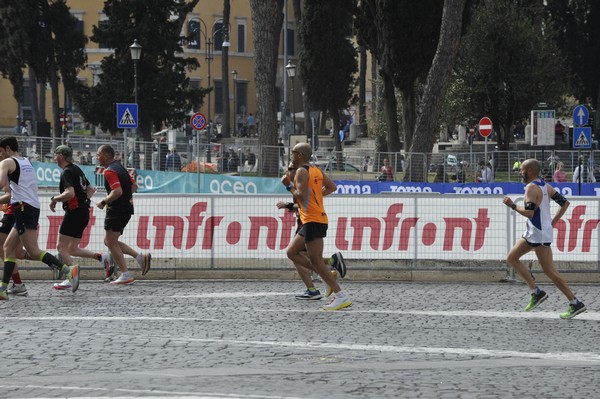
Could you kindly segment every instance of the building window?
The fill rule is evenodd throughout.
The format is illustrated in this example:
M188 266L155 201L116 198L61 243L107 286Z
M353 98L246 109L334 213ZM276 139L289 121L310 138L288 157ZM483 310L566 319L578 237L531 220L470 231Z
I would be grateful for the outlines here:
M237 24L237 52L242 53L246 52L245 51L245 25L241 24Z
M214 48L215 51L222 51L222 45L224 41L223 29L223 25L222 22L216 22L213 26Z
M188 23L188 43L187 47L190 49L200 49L200 28L199 21L195 20L189 20Z
M106 31L108 28L108 20L101 20L100 22L99 20L98 28L102 31ZM109 47L105 42L101 41L99 41L98 46L103 49L109 48Z
M292 29L287 29L287 55L290 56L294 56L295 54L295 46L294 48L295 43L294 30Z

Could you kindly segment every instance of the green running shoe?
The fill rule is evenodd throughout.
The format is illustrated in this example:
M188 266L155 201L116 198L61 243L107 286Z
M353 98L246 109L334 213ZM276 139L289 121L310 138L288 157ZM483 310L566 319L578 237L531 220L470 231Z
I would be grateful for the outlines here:
M524 310L525 312L530 311L534 309L538 306L548 298L548 296L545 291L541 290L538 294L534 293L531 294L531 299L529 303Z
M568 310L564 313L560 314L560 318L563 319L570 319L581 313L585 312L587 309L585 305L581 302L578 302L576 305L570 304Z

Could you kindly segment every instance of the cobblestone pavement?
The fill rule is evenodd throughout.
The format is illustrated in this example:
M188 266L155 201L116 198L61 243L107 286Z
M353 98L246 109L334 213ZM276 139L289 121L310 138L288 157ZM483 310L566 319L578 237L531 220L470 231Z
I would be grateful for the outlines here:
M574 288L587 305L589 311L571 320L558 319L568 304L557 289L544 284L550 298L532 313L521 312L530 296L523 284L482 284L347 282L342 284L355 302L351 308L336 313L319 310L325 301L296 301L292 294L302 290L301 282L261 281L145 281L121 288L97 282L83 281L78 293L52 291L49 282L28 282L29 296L0 302L0 320L5 359L0 376L0 397L20 398L59 397L87 397L286 398L585 398L597 397L600 384L600 286L578 285Z

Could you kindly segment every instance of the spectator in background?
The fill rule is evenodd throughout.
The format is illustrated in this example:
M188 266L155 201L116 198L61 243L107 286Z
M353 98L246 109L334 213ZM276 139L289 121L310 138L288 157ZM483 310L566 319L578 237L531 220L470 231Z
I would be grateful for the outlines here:
M523 160L522 159L518 159L514 162L513 167L513 172L520 174L520 172Z
M179 154L177 153L176 149L172 148L166 158L165 168L169 171L180 171L181 169L181 158Z
M230 172L236 172L238 167L239 165L240 167L240 160L238 155L232 146L229 149L229 153L227 166L227 170Z
M89 165L94 165L95 163L91 154L92 153L88 151L88 152L86 156L86 164Z
M583 156L579 160L579 164L576 168L573 174L572 179L572 183L578 183L581 175L581 183L595 183L596 181L593 171L593 160L591 164L588 160L587 168L586 166L584 173L580 172L585 162L584 161Z
M557 167L554 173L553 178L554 182L563 183L561 182L566 182L568 181L566 175L566 174L563 169L564 169L564 163L560 161L557 163Z
M436 174L433 181L435 183L444 183L449 181L449 179L446 173L445 174L444 166L442 165L438 165L436 170Z
M255 120L253 114L251 113L250 112L246 120L247 130L248 135L249 137L253 137L256 136L255 124Z
M560 120L557 120L555 126L555 135L561 137L563 142L565 142L567 141L566 136L566 129L564 125L562 124Z
M493 175L491 167L491 165L488 161L487 165L484 161L480 161L479 164L480 170L479 175L477 178L477 182L482 183L489 183L493 182Z
M381 168L381 173L379 178L377 179L380 181L394 181L394 173L388 158L384 158L383 162L383 166Z
M255 155L249 147L246 152L247 161L249 166L254 166L256 163L256 157Z
M166 167L166 158L169 151L168 145L167 143L167 139L164 135L160 139L158 147L159 171L164 171Z
M458 168L456 173L453 177L454 181L455 179L457 183L465 183L466 181L466 174L463 167L463 163L461 161L458 165Z

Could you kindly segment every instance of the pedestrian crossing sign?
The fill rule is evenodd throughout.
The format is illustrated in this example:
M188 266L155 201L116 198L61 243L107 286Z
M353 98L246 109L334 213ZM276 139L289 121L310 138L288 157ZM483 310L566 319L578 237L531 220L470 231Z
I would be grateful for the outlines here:
M575 127L573 130L573 149L590 149L592 146L591 127Z
M138 105L135 103L117 103L117 112L116 116L117 120L117 128L138 128Z

